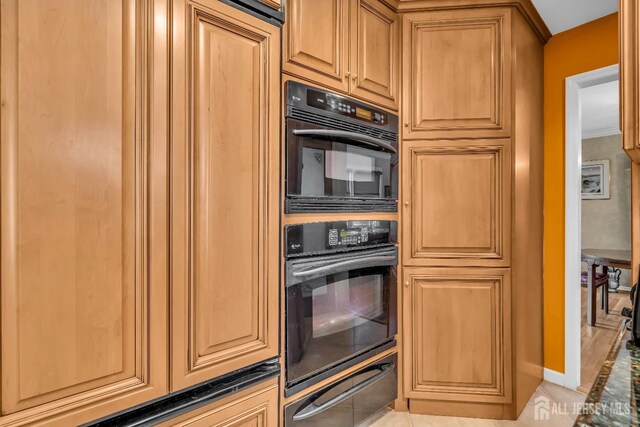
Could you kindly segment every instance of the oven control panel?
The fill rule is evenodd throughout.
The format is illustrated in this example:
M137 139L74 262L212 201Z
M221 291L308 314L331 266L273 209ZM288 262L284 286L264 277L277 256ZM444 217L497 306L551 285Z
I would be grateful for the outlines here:
M309 88L307 91L307 105L319 109L332 112L338 114L378 125L387 125L389 122L389 114L384 112L359 103L347 98L331 93L316 90Z
M328 236L328 243L330 247L339 246L358 245L362 243L368 243L369 227L365 226L366 227L356 227L348 229L336 229L338 228L329 229Z
M331 252L355 249L362 249L373 246L388 245L393 245L397 243L397 225L395 221L353 220L349 221L340 221L287 225L285 229L286 243L285 256L300 256L304 254Z

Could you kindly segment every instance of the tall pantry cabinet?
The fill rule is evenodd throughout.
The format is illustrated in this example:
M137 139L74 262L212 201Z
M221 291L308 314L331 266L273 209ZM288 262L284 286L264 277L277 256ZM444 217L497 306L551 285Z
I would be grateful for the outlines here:
M280 29L216 0L0 0L0 171L2 186L0 199L1 285L0 298L1 340L1 425L78 425L278 355L278 222ZM260 397L275 403L278 395L272 390ZM269 409L269 420L278 415Z
M542 378L542 269L543 143L542 139L543 45L548 34L544 25L536 25L539 18L528 2L511 2L511 6L495 5L493 1L473 2L473 8L447 8L445 2L401 2L403 59L402 142L402 221L404 394L411 412L433 414L516 419Z

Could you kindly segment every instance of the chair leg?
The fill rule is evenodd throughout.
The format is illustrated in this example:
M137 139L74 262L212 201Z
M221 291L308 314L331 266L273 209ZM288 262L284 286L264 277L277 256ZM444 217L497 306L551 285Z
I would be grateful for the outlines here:
M587 325L591 326L595 326L596 318L596 300L597 290L595 285L596 267L594 264L588 266L587 297Z
M609 291L608 293L609 286L608 279L602 286L603 291L602 296L602 303L603 307L602 307L606 314L609 314ZM603 266L602 270L605 275L605 277L608 273L608 268L607 266Z

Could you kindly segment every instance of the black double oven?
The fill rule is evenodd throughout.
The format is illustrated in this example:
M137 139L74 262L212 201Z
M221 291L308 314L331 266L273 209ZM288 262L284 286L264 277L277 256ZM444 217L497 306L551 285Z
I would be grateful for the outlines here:
M290 214L303 213L363 213L354 221L353 216L330 215L331 221L287 225L284 230L285 284L285 396L293 396L313 385L372 358L394 347L397 328L397 270L398 258L396 221L368 219L369 212L397 212L398 164L398 147L397 116L341 96L289 81L286 87L286 212ZM285 426L355 426L397 398L397 355L389 351L386 357L380 356L354 372L285 406Z

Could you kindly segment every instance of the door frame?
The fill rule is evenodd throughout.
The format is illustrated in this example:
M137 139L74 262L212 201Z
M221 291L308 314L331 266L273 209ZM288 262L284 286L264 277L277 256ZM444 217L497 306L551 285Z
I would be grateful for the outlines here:
M580 385L581 327L581 287L575 285L580 282L581 266L581 193L582 139L582 117L580 101L580 94L582 89L613 81L619 80L619 64L610 66L568 77L566 83L565 186L565 362L564 386L575 390Z

